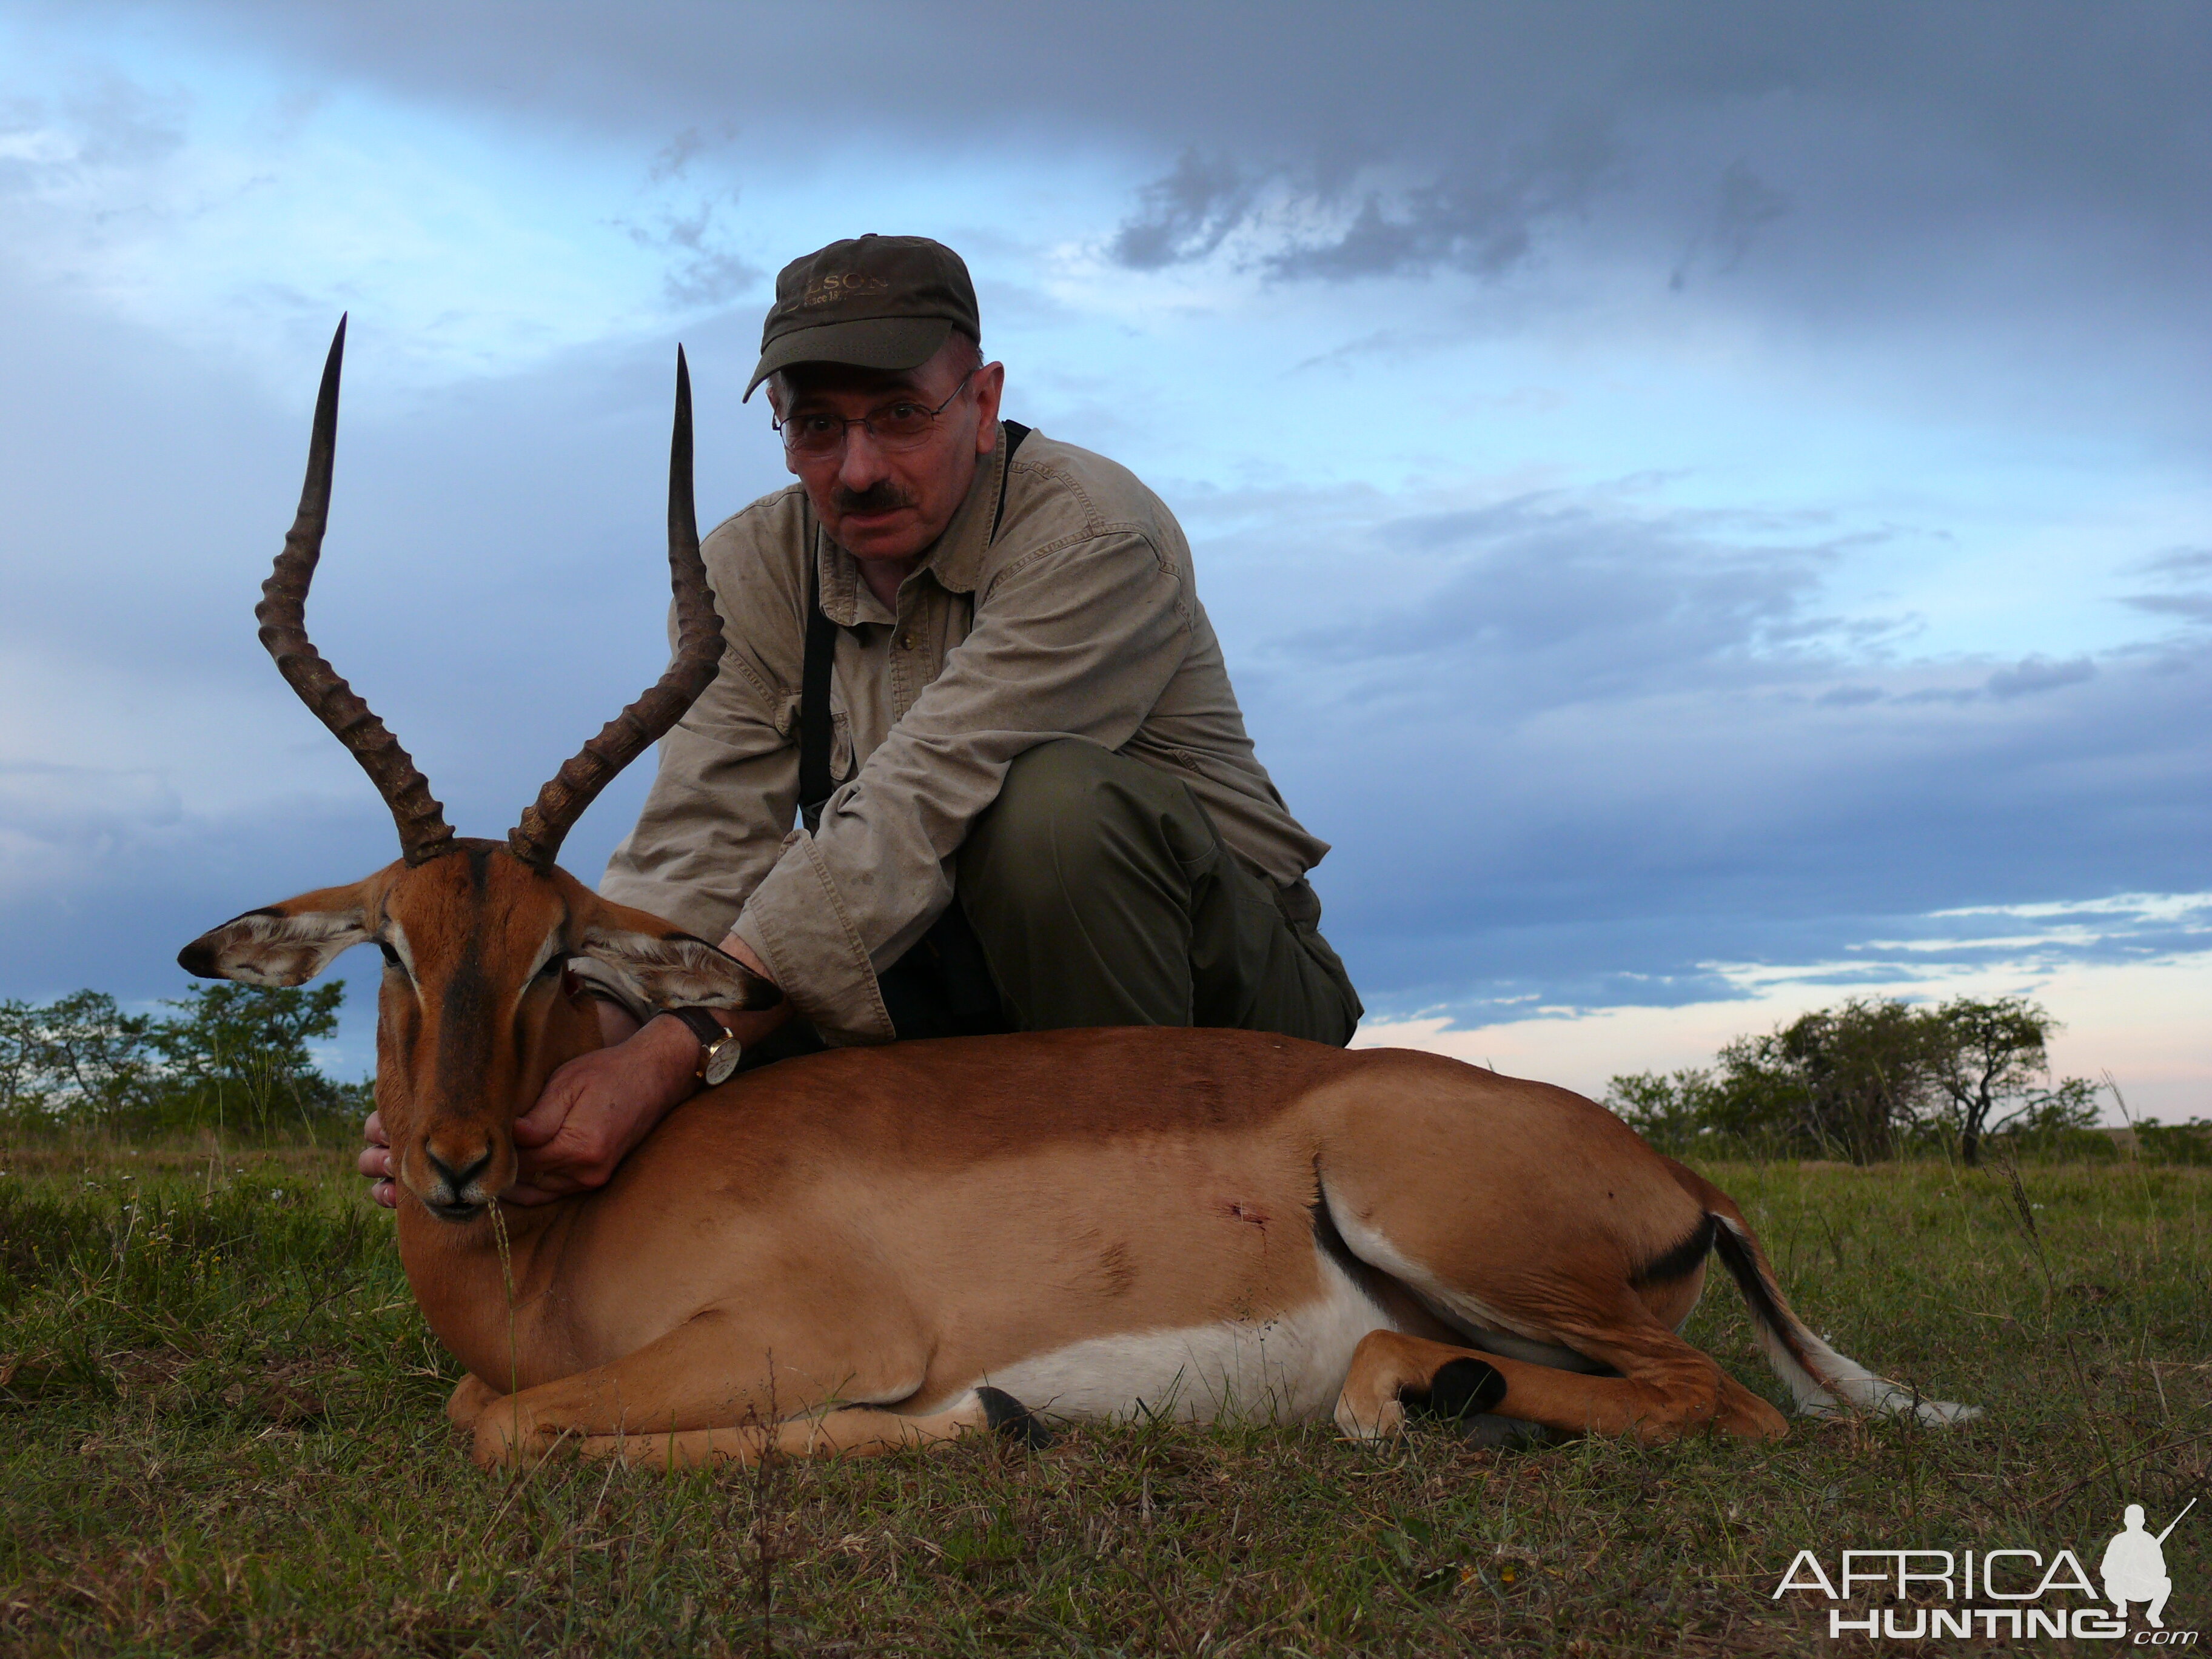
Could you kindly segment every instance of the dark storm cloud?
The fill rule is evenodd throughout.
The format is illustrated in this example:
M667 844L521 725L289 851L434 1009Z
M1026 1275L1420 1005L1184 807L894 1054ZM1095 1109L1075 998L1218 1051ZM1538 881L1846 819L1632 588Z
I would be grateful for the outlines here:
M1348 225L1335 237L1293 240L1266 259L1267 269L1280 277L1346 280L1364 276L1425 274L1448 266L1485 278L1500 276L1530 257L1540 228L1587 205L1620 161L1620 146L1611 134L1593 125L1565 126L1489 168L1463 168L1388 196L1380 190L1366 191Z
M823 14L784 6L534 7L526 27L506 4L401 0L374 9L289 0L205 0L158 14L195 16L238 45L288 53L325 76L568 124L655 135L774 130L796 145L822 148L842 129L984 148L1008 131L1167 137L1170 157L1187 149L1337 172L1382 157L1457 164L1486 146L1493 160L1569 124L1596 122L1631 133L1663 115L1684 123L1720 113L1780 112L1796 128L1854 108L1883 115L1906 144L1947 134L1951 149L1971 146L1993 184L2018 171L2083 198L2185 204L2206 143L2197 99L2212 24L2185 0L2148 0L2116 13L2046 1L1990 9L1957 0L1901 0L1851 7L1721 1L1686 9L1616 3L1544 5L1262 3L947 3L922 9L878 0Z
M1114 258L1133 270L1151 270L1210 255L1243 220L1255 194L1256 183L1224 157L1206 158L1194 150L1186 150L1173 171L1140 190L1139 210L1120 227L1109 247Z
M1607 132L1587 125L1559 129L1487 167L1426 179L1389 191L1371 187L1362 191L1247 172L1224 156L1205 157L1188 149L1172 170L1139 190L1138 209L1117 230L1108 247L1111 258L1131 269L1152 270L1210 257L1233 234L1272 215L1285 219L1340 218L1341 227L1326 234L1282 234L1258 259L1262 269L1280 278L1346 280L1455 269L1484 277L1500 276L1530 256L1540 228L1588 204L1619 160L1619 145Z
M1334 215L1334 229L1286 221L1274 246L1252 251L1285 277L1334 278L1449 268L1492 274L1520 265L1567 232L1648 264L1654 285L1748 274L1768 243L1778 243L1767 299L1806 309L1967 310L1986 325L2094 271L2117 283L2110 314L2193 311L2212 264L2204 202L2212 191L2212 134L2201 91L2212 68L2212 12L2180 0L2110 8L1908 0L1845 8L1808 3L1465 5L951 3L940 6L534 8L526 27L507 5L408 0L373 9L294 0L207 0L154 14L239 50L287 58L322 84L357 84L659 148L662 170L709 166L708 149L727 143L731 167L822 168L826 182L881 154L1000 152L1032 161L1103 143L1158 163L1100 243L1138 269L1210 255L1278 193Z

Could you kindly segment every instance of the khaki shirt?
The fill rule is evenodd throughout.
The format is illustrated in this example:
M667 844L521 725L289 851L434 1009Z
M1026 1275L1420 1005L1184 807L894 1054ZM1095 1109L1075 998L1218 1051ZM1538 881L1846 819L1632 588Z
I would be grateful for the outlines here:
M1032 433L1008 466L1003 438L945 532L900 587L894 615L860 582L855 561L822 532L800 486L769 495L719 526L702 545L727 644L717 678L660 744L657 775L637 825L611 857L601 892L713 940L732 930L758 954L794 1005L833 1043L887 1042L895 1035L875 978L918 940L952 900L952 859L1019 754L1056 738L1083 738L1169 771L1186 781L1234 853L1275 886L1295 921L1318 918L1304 874L1328 849L1294 820L1253 753L1214 632L1197 597L1189 546L1168 508L1128 471L1106 459ZM834 791L814 836L793 828L799 787L799 723L809 560L817 567L823 611L840 625L832 679Z

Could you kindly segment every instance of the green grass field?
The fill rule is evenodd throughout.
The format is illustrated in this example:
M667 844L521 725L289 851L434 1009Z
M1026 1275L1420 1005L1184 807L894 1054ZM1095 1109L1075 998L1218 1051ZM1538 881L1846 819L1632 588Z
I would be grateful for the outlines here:
M511 1480L479 1474L440 1413L454 1370L415 1315L384 1216L364 1203L339 1152L78 1153L20 1149L0 1156L0 1652L34 1654L963 1654L1837 1653L1820 1600L1770 1595L1798 1548L1906 1547L2075 1549L2092 1569L2125 1503L2143 1502L2156 1529L2212 1478L2212 1169L2117 1163L2024 1166L2018 1194L2001 1170L1729 1164L1706 1169L1751 1214L1799 1310L1847 1352L1933 1395L1984 1404L1985 1420L1945 1434L1868 1422L1806 1423L1777 1445L1695 1441L1655 1450L1591 1441L1525 1453L1483 1450L1441 1429L1380 1447L1345 1444L1327 1427L1201 1431L1159 1424L1072 1433L1039 1455L998 1445L706 1477L567 1465ZM2168 1540L2172 1629L2212 1626L2212 1500ZM1758 1358L1735 1289L1717 1273L1688 1334L1770 1399L1786 1398ZM1879 1644L1905 1652L2065 1649L2002 1641Z

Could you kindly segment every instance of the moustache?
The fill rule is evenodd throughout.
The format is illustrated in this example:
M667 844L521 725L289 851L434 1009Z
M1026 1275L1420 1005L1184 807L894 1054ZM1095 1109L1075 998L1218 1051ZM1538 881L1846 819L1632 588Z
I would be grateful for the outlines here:
M832 489L832 504L841 514L873 514L915 506L913 497L888 480L881 480L864 490L854 491L840 484Z

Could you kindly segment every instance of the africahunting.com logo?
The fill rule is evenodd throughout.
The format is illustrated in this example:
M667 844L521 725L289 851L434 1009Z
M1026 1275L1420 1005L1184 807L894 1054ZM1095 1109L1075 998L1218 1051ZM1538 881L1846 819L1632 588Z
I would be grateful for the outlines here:
M2164 1542L2197 1502L2194 1498L2158 1534L2148 1532L2143 1506L2127 1505L2122 1529L2103 1548L2094 1584L2075 1551L2063 1548L2048 1558L2036 1550L1855 1549L1840 1552L1833 1577L1815 1550L1800 1549L1772 1595L1810 1594L1836 1603L1875 1597L1887 1604L1828 1607L1829 1635L1911 1640L1952 1638L1992 1641L2048 1638L2124 1641L2148 1648L2197 1647L2200 1632L2167 1628L2164 1615L2173 1586L2164 1559Z

